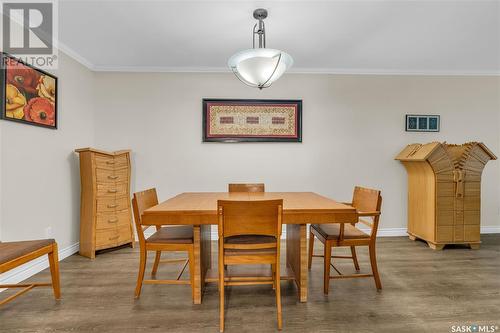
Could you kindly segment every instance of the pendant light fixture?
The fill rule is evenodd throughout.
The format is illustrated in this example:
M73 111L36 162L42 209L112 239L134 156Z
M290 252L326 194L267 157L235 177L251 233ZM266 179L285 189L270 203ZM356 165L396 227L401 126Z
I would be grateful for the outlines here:
M268 15L267 10L260 8L253 11L253 16L258 22L254 25L252 37L253 37L253 48L241 51L233 55L228 61L228 65L237 78L247 85L261 89L269 87L274 82L281 77L284 72L293 65L293 58L288 54L279 50L266 48L266 35L264 20ZM258 39L258 46L256 49L256 36Z

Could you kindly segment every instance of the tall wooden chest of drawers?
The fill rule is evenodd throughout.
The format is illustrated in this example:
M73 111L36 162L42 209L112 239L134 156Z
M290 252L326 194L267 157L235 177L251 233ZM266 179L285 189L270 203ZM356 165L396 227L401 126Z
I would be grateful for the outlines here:
M424 144L410 144L395 158L403 163L408 173L408 233L411 240L418 238L425 240L432 249L441 249L447 244L467 244L472 248L479 248L480 240L480 213L481 177L483 169L488 161L497 159L496 157L483 143L469 142L462 145L458 145L436 142Z
M130 197L130 150L107 152L91 148L82 148L76 150L80 158L81 194L80 223L80 255L91 258L95 258L95 251L110 248L129 243L133 247L134 241L134 235L132 225Z

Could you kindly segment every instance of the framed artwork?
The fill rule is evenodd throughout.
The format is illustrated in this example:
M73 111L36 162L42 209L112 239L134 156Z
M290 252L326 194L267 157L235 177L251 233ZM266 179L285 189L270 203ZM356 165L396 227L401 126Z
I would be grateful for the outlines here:
M0 105L1 107L0 118L7 120L54 129L57 129L57 77L44 71L24 63L24 62L5 53L0 53L1 58L0 69Z
M273 100L251 99L203 99L203 142L302 142L302 100Z
M440 132L440 115L406 115L406 132Z

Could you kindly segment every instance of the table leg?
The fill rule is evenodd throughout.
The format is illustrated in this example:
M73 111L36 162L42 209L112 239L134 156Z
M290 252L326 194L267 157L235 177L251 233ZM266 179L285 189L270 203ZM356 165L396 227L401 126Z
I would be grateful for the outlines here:
M307 282L307 232L306 224L286 224L286 262L288 267L292 270L298 290L300 302L307 302L307 293L308 289Z
M211 266L211 225L195 225L193 228L195 268L194 275L194 295L193 304L201 304L205 285L205 276L208 270Z

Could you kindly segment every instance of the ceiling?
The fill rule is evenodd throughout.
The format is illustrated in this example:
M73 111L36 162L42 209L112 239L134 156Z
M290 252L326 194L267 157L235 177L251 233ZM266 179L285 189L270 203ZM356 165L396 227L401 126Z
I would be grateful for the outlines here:
M251 47L251 30L255 21L252 16L253 9L260 7L268 9L269 17L265 20L267 32L267 47L281 49L290 54L295 62L292 71L314 73L475 75L500 75L500 1L404 1L208 1L115 1L61 0L59 4L59 36L61 49L93 70L112 71L227 71L226 61L234 52Z

